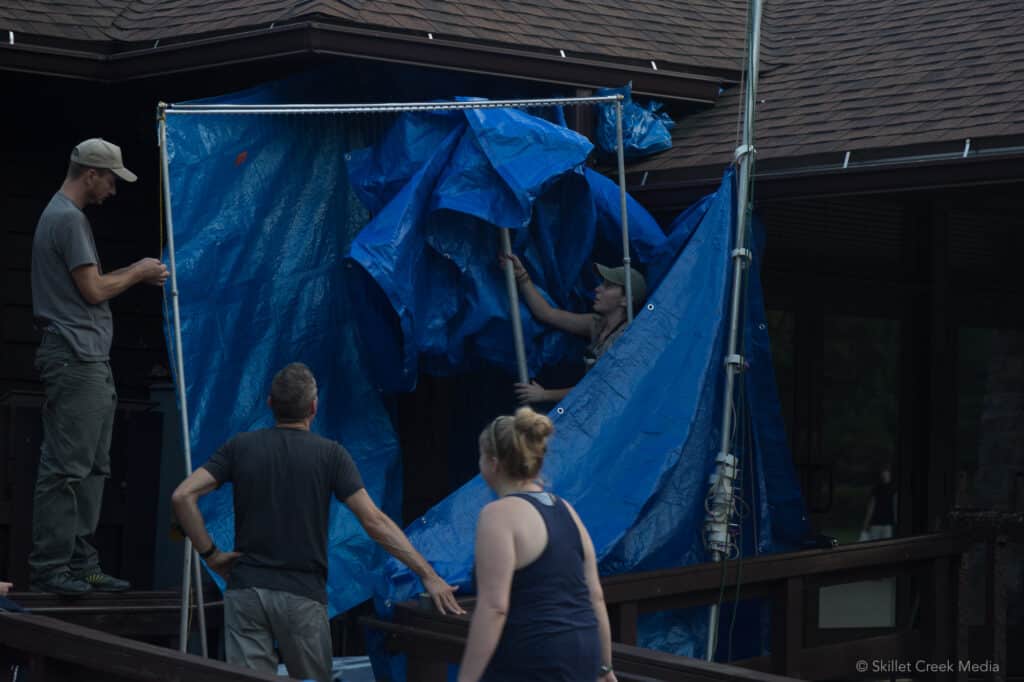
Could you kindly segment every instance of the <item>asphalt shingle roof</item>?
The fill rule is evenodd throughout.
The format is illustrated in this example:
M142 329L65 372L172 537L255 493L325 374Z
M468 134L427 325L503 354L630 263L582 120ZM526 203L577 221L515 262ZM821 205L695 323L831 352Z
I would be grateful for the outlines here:
M894 147L1024 135L1024 0L790 0L766 3L762 35L762 71L759 83L756 140L759 161L795 158ZM568 55L616 64L657 62L661 69L723 74L736 73L743 63L747 0L633 0L625 4L619 0L337 0L8 0L0 5L0 29L47 38L91 41L103 52L115 52L141 43L247 30L298 21L318 21L399 34L433 34L437 39L547 54L565 50ZM632 165L631 171L669 172L685 168L721 167L730 161L738 134L738 114L742 101L740 87L731 87L710 109L685 117L673 131L674 149Z
M854 160L858 150L962 141L968 138L1024 135L1024 2L1014 0L791 0L784 3L769 3L764 22L764 69L760 77L755 135L759 161L851 151ZM682 120L673 132L674 149L635 165L632 170L655 172L683 167L722 166L730 161L736 143L738 114L742 101L738 87L730 89L712 108Z
M106 42L114 44L164 40L252 28L301 20L325 20L388 31L435 34L436 38L499 45L554 54L563 49L568 55L642 63L652 60L678 68L735 70L740 62L743 46L745 0L676 0L668 3L654 0L592 0L583 3L576 0L373 0L8 0L0 6L0 29L40 36Z

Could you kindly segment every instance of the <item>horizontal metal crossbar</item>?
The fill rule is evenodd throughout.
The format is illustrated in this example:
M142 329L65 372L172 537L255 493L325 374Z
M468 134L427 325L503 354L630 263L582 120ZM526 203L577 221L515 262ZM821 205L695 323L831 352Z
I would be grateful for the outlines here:
M167 114L339 114L422 111L488 109L501 108L529 108L549 106L578 106L617 102L623 99L622 95L603 96L496 100L479 100L455 102L442 101L430 102L364 104L283 104L279 105L197 104L179 104L161 105Z

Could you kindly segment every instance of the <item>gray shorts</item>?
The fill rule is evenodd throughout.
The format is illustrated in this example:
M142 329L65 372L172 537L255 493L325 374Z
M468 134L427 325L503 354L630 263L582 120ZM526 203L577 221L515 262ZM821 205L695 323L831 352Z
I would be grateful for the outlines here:
M275 650L275 644L291 678L331 682L332 646L326 606L316 601L287 592L260 588L229 589L224 593L225 643L227 662L263 672L276 673L278 666L278 656Z

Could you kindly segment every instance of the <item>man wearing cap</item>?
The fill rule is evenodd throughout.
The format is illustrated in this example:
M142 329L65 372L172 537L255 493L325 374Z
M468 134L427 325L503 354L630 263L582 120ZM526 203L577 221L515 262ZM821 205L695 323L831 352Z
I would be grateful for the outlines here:
M628 320L625 288L626 276L624 267L609 267L594 263L595 270L602 277L602 281L595 290L593 313L575 313L555 308L549 304L532 283L528 273L518 257L514 255L510 256L519 290L535 319L562 331L586 337L591 341L584 352L584 367L588 371L624 331ZM527 384L521 383L514 384L515 393L521 403L558 402L574 388L546 389L534 380ZM646 297L646 283L644 277L635 269L630 269L630 276L634 310L639 309Z
M31 281L34 319L43 336L34 362L42 378L46 399L42 411L43 441L34 496L33 548L29 558L32 589L74 596L96 591L121 591L130 588L129 583L102 572L96 550L89 542L99 519L104 482L109 475L109 449L117 396L108 358L113 331L109 300L138 283L162 285L168 274L164 265L156 258L145 258L113 272L103 273L90 224L82 209L115 195L117 178L133 183L138 177L125 167L119 146L95 137L75 146L64 182L41 214L33 238Z

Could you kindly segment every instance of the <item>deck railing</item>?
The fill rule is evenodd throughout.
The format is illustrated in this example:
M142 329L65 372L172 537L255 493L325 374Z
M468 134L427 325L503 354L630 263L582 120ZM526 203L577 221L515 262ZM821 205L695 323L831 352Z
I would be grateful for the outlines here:
M951 532L768 556L723 564L706 564L605 578L603 583L615 640L614 662L620 679L704 680L717 679L779 679L776 675L806 679L854 679L871 672L872 663L957 661L957 573L966 538ZM736 592L737 581L741 583L741 600L764 600L771 610L772 638L770 655L726 665L710 664L636 647L639 616L643 614L713 604L723 593L728 601ZM440 616L416 601L396 605L394 622L366 619L367 625L389 633L392 646L410 656L410 680L444 680L446 664L458 661L468 629L468 617ZM825 634L817 629L818 594L821 587L896 577L909 593L909 605L891 628L850 630ZM927 679L952 679L956 673L930 672Z

